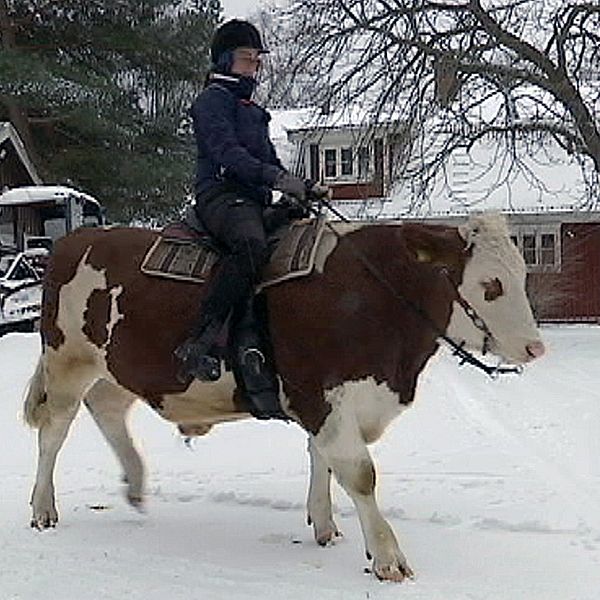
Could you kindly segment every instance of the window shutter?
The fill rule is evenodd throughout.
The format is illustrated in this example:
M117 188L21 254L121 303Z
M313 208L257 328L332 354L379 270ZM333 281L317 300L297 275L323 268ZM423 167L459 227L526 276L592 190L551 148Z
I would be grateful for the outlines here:
M309 167L310 174L310 178L314 181L320 181L321 177L320 176L319 148L318 144L311 144L309 149L310 159L310 169Z

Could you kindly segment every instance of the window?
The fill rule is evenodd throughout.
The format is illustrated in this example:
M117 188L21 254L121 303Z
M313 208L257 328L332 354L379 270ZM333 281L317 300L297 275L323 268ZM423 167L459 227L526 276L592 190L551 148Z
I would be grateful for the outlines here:
M309 167L310 178L315 181L319 181L321 178L320 167L319 152L319 148L318 144L311 144L309 150L309 158L310 162Z
M555 235L548 233L541 233L541 243L540 264L544 266L553 265L555 264Z
M15 267L9 277L10 280L14 280L35 279L36 277L35 273L32 270L21 258Z
M511 239L515 244L522 254L529 271L559 271L561 262L560 255L560 227L543 225L539 226L530 225L528 226L517 226L516 232L511 235Z
M353 157L352 148L341 148L341 176L353 176Z
M333 180L337 183L364 183L373 179L374 173L372 146L352 146L350 140L346 139L338 142L331 140L325 145L311 144L309 148L309 155L304 159L308 161L307 167L312 179L317 180L323 178L329 182ZM383 147L381 143L381 168L383 168Z
M337 149L325 149L324 153L325 171L325 178L335 178L337 175Z
M536 256L536 238L535 234L524 234L522 240L523 238L523 244L522 251L523 257L527 266L537 265Z
M0 257L0 276L4 276L8 271L12 264L14 260L14 256L4 256Z
M358 147L358 179L367 179L370 171L370 154L369 147Z

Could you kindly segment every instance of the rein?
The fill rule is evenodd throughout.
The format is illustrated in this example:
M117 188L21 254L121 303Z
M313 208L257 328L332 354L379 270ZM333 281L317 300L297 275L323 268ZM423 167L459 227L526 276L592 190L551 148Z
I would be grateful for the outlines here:
M452 355L459 357L459 367L466 363L478 368L494 379L503 374L521 374L524 369L520 366L504 367L500 365L493 366L485 363L464 348L465 340L459 343L446 335L425 310L404 296L398 293L392 285L381 272L353 242L347 240L348 245L355 256L381 285L387 289L396 300L405 304L421 317L446 344L452 348ZM448 270L444 268L442 272L456 292L456 300L476 328L483 332L484 336L482 351L484 355L488 352L494 336L484 321L467 300L462 297L457 286L449 276ZM319 208L308 207L316 215L320 217L323 205L345 223L352 223L324 198L318 199ZM335 235L338 240L342 239L341 234L334 229L330 223L326 222L328 229Z

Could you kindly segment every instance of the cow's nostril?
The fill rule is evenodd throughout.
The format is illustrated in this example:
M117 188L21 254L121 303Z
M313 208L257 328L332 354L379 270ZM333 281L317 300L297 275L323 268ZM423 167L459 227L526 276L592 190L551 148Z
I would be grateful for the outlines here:
M538 358L542 356L545 352L545 348L543 342L532 342L526 346L526 350L528 354L531 358Z

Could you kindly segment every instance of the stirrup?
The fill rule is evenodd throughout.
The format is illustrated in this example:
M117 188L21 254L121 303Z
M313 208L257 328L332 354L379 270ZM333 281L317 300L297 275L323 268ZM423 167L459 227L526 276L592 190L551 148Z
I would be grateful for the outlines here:
M282 410L279 397L279 384L263 352L254 345L241 350L238 356L239 374L241 381L242 395L248 407L249 412L256 418L261 420L274 419L281 419L288 422L289 418Z
M262 351L259 348L251 347L244 350L240 358L240 363L243 369L246 367L252 371L254 376L259 376L263 369L264 365L266 365L266 359Z

